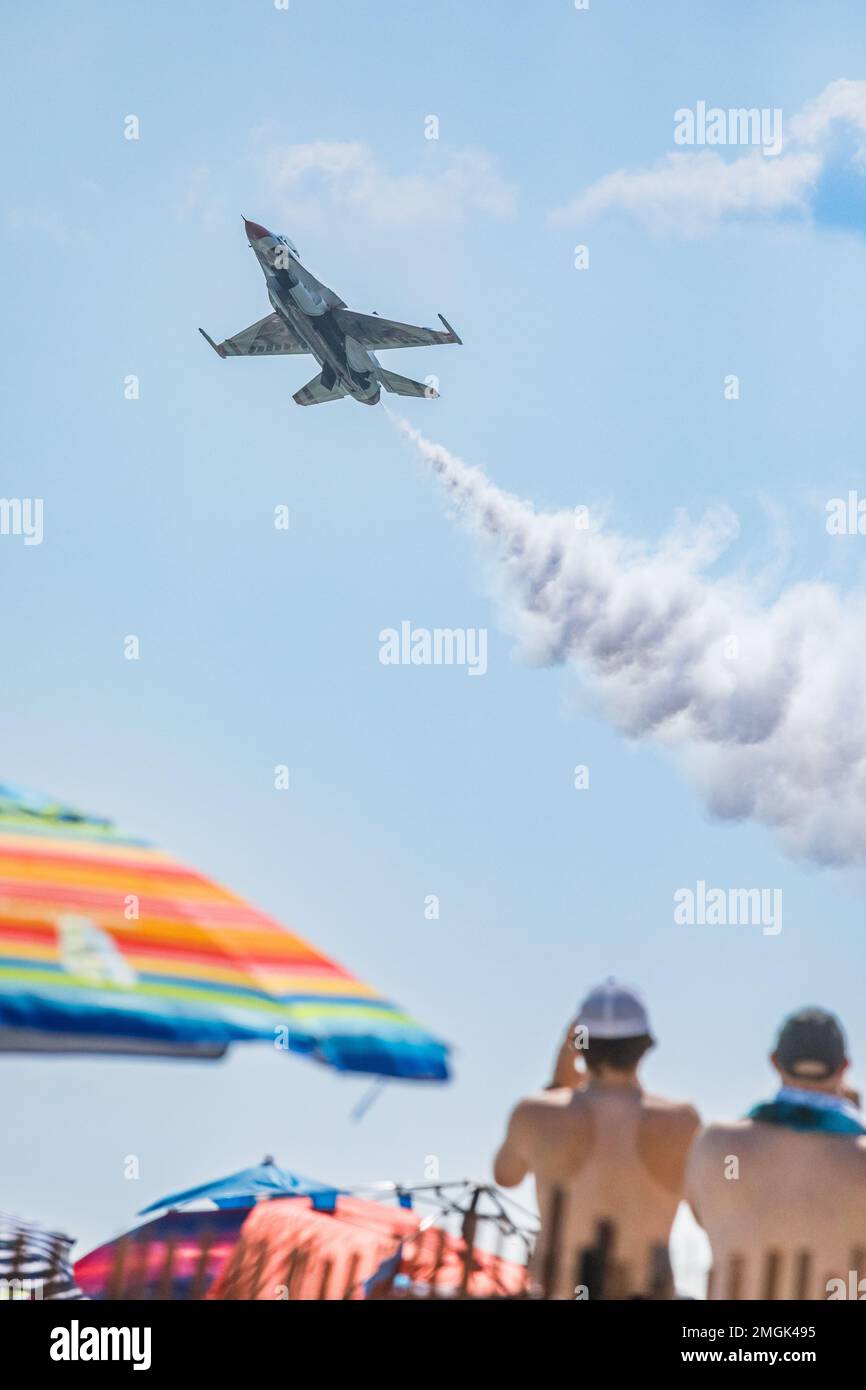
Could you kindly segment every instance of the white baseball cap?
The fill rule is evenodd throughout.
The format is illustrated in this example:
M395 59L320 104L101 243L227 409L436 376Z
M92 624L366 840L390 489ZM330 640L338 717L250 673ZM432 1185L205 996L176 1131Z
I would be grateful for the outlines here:
M648 1012L641 996L636 990L621 984L611 977L603 984L591 990L580 1006L576 1023L587 1028L590 1041L594 1038L601 1040L626 1039L645 1035L653 1037Z

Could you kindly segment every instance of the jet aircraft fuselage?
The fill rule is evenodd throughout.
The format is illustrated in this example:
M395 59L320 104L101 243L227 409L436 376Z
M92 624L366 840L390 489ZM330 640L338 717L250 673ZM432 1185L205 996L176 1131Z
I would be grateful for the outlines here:
M298 404L314 404L349 396L362 403L374 406L380 399L381 387L399 394L435 396L439 393L429 386L384 370L372 349L461 342L443 318L444 331L423 328L349 310L343 301L301 264L296 246L285 236L273 234L259 224L244 219L247 236L264 275L273 314L220 345L200 330L220 356L310 353L321 367L320 375L294 395Z
M322 385L328 390L338 383L345 393L368 405L378 404L381 392L375 373L378 364L374 356L355 340L341 332L333 317L333 309L346 306L299 262L297 250L285 237L273 236L260 226L246 222L246 229L257 238L250 243L265 277L269 299L275 311L290 329L303 339L322 369Z

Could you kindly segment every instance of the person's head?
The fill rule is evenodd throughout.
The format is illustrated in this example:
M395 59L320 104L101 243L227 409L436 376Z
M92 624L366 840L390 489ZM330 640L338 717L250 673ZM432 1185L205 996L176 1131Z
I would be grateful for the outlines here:
M611 979L591 991L580 1006L575 1026L575 1048L584 1059L591 1076L619 1081L633 1078L644 1055L654 1044L647 1010L638 992Z
M792 1014L781 1025L770 1060L785 1084L797 1088L836 1092L841 1089L844 1074L848 1066L846 1038L840 1022L832 1013L816 1007L809 1007Z

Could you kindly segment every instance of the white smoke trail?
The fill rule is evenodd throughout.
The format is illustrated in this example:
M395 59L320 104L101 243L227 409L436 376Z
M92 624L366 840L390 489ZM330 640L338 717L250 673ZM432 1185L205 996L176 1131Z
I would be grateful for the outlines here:
M423 436L404 420L394 419L436 475L463 520L495 547L506 622L526 659L546 665L573 659L617 726L630 736L652 736L679 749L713 813L728 819L752 818L776 829L787 851L827 864L866 860L866 601L863 594L843 595L824 583L798 583L765 607L746 583L704 573L738 533L736 518L726 509L711 513L688 534L683 525L653 550L591 525L579 530L573 513L538 514L531 505L498 489L484 473Z

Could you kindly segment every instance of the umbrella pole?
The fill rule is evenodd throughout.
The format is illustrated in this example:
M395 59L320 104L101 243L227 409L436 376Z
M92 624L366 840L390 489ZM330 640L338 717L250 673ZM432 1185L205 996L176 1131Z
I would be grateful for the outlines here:
M350 1113L350 1119L356 1123L363 1119L383 1089L386 1083L386 1077L377 1077L370 1086Z

